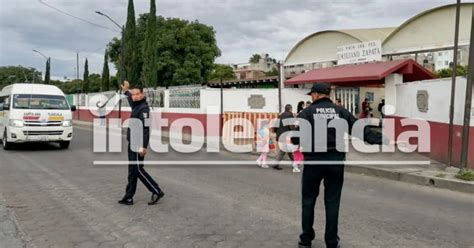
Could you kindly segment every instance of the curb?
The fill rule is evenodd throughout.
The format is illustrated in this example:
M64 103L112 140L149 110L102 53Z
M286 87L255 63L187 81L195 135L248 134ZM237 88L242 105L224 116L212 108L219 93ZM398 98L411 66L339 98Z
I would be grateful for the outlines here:
M371 167L367 166L362 166L346 165L346 171L352 173L376 177L384 178L396 181L425 186L442 189L445 189L465 193L474 194L474 183L470 182L465 182L455 179L451 179L441 178L433 176L423 175L421 174L421 170L413 172L403 172L384 169Z
M422 174L423 170L419 170L397 171L381 168L371 166L355 165L347 164L345 167L345 171L351 173L375 177L384 178L391 180L418 185L460 192L474 194L474 182L467 182L456 179L443 178L432 176ZM81 126L92 127L92 123L88 122L73 120L73 124ZM446 171L440 170L435 172L450 174L453 174ZM273 153L269 153L269 157L274 158L275 154ZM169 138L168 132L163 132L164 136ZM251 152L252 155L260 155L256 152ZM186 140L190 137L183 137Z

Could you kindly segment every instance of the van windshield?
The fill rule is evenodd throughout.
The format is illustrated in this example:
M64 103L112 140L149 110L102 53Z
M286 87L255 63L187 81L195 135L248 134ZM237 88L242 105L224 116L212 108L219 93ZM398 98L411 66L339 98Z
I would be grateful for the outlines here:
M18 109L69 109L68 104L64 96L52 95L25 94L17 94L13 96L13 108Z

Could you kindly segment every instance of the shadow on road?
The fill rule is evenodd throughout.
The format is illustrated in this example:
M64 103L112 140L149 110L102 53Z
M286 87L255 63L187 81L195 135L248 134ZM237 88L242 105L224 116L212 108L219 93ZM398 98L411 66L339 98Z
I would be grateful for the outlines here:
M58 143L54 143L50 142L52 143L24 143L14 144L10 151L45 151L58 150L62 150L59 146L59 144Z

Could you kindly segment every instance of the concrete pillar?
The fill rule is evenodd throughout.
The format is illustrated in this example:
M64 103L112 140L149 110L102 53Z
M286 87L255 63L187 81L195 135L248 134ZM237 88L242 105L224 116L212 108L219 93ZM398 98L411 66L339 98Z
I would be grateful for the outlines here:
M401 74L389 74L385 79L385 106L389 106L390 105L394 107L395 109L395 114L397 111L396 112L397 103L397 98L396 85L402 84L403 82L403 75Z
M336 101L337 98L336 93L336 87L335 85L331 85L330 99L333 99L331 100Z

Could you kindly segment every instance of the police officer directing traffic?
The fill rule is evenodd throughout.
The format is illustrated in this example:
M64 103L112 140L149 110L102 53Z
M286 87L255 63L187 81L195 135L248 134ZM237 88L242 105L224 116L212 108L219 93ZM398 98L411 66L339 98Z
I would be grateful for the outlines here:
M336 135L336 128L328 128L327 125L319 125L322 123L328 123L333 119L338 119L347 121L348 127L348 131L351 132L353 126L357 119L346 109L333 103L329 98L330 90L330 85L326 83L318 83L313 85L309 94L314 102L297 116L306 120L311 124L311 134L303 134L302 138L311 138L311 149L304 149L304 159L305 163L302 178L302 227L303 231L300 237L299 248L310 248L312 242L315 237L315 232L313 228L314 218L314 210L319 191L321 181L324 181L324 198L326 218L325 235L325 243L328 248L340 247L340 242L338 234L338 222L341 194L344 178L344 168L345 152L337 148L339 144L344 144L344 135ZM363 139L370 144L382 144L382 135L365 127L363 131ZM327 131L327 139L322 141L326 147L326 151L322 152L315 148L320 141L312 141L315 140L322 140L324 137L314 137L320 131ZM293 137L292 142L297 144L301 142L297 137ZM327 130L318 130L318 128L323 128Z
M145 170L143 164L150 138L149 116L150 110L143 92L143 88L138 86L132 87L131 92L129 90L129 81L124 81L122 88L132 109L130 120L130 125L127 130L128 152L129 165L128 170L128 181L125 196L117 203L127 205L133 205L133 198L136 192L138 178L152 194L151 199L148 203L148 205L154 205L165 195L156 182ZM138 124L142 124L137 126L137 120L139 120ZM137 137L139 135L142 137Z

